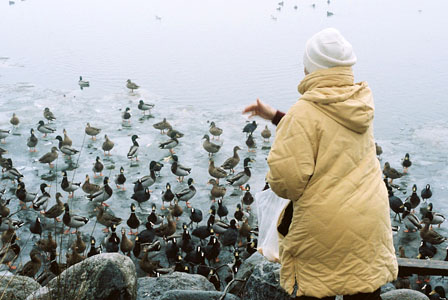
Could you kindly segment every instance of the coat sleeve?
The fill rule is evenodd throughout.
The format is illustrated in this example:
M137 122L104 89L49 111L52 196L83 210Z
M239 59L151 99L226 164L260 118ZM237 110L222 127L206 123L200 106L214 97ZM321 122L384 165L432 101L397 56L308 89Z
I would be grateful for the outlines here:
M294 116L287 114L281 121L276 132L276 137L268 157L269 173L268 171L267 180L271 188L278 196L294 201L298 200L301 196L308 182L314 171L315 163L316 141L303 126Z

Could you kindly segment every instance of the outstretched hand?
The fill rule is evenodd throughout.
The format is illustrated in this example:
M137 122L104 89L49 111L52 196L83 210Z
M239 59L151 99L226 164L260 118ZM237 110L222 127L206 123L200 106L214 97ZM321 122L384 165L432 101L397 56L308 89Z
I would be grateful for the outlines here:
M267 104L264 103L258 99L257 99L255 103L253 103L248 106L243 110L243 114L245 114L250 113L249 118L253 117L254 116L259 116L267 120L272 120L274 117L276 113L276 109L273 108Z

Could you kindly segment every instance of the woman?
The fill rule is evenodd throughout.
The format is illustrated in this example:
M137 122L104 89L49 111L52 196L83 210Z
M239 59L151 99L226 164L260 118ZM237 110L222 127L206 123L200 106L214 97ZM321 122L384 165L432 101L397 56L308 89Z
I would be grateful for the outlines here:
M398 269L392 238L387 191L382 180L381 168L376 156L372 125L374 110L372 94L366 82L355 83L351 67L357 61L352 47L336 29L328 28L316 34L307 41L304 58L305 77L298 87L301 97L285 115L260 101L249 106L243 111L267 119L278 125L275 139L268 157L269 170L267 180L272 190L279 196L291 200L291 216L284 229L287 212L283 213L279 221L279 245L281 265L280 284L290 294L295 294L299 300L314 299L334 299L336 295L345 295L344 299L381 299L379 287L397 278Z

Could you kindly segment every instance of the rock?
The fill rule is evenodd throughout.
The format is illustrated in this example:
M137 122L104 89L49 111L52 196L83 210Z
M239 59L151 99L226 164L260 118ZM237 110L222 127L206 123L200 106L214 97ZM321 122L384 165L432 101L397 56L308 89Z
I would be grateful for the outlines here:
M159 277L146 277L138 279L138 300L160 300L163 295L167 292L175 289L178 290L211 291L216 291L212 283L209 282L204 276L195 274L190 274L178 272L167 275L163 275Z
M263 255L258 252L255 252L241 264L236 276L237 279L247 280L249 278L253 271L256 266L266 262L268 262L268 261ZM235 295L238 295L244 286L244 282L235 281L237 282L233 283L231 288L229 292Z
M45 288L42 288L30 295L26 300L74 299L81 300L105 299L116 300L135 300L137 297L137 282L135 266L129 257L116 253L106 253L93 256L71 267L65 271L58 277L51 280Z
M36 282L36 281L29 277L17 275L11 276L5 275L7 276L0 276L0 299L17 300L22 300L26 299L28 295L41 288L40 284ZM5 292L5 294L2 293Z
M180 290L173 290L165 293L159 300L218 300L222 296L223 292L211 291L200 291ZM223 300L241 300L236 296L231 294L227 294Z
M270 262L264 259L259 265L255 266L251 275L248 279L245 286L242 298L246 300L261 300L268 299L285 300L289 300L292 298L284 290L279 283L279 278L280 264Z
M400 290L395 290L387 292L381 295L382 300L429 300L429 298L424 294L420 292L412 290L406 289L398 289Z
M394 290L396 290L396 288L393 283L388 283L382 286L381 287L381 294Z

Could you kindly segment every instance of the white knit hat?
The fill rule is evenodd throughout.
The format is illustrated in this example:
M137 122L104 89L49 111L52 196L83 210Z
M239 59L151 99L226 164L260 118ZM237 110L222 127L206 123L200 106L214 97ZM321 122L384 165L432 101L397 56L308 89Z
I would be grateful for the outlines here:
M351 66L355 64L357 59L352 49L352 45L345 39L337 29L331 28L327 28L317 33L308 40L306 44L303 62L306 70L311 73L319 69L325 69L340 66Z

